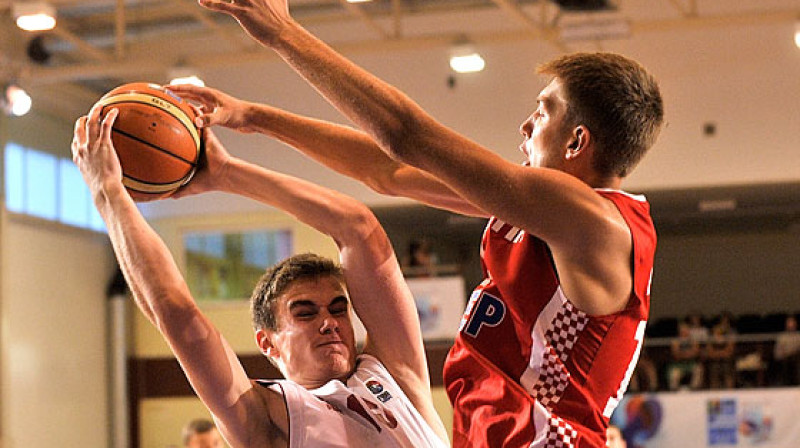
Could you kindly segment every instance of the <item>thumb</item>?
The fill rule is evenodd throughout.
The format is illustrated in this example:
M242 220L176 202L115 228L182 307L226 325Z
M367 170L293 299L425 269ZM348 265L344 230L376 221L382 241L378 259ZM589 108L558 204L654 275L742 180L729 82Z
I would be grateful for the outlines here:
M219 118L217 112L207 113L199 114L195 119L195 125L199 128L209 127L219 123Z

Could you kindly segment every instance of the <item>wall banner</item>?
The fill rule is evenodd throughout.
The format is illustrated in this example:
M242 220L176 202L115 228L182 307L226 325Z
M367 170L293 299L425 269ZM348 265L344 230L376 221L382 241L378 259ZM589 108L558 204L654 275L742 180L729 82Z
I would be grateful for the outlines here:
M612 422L620 427L630 448L721 447L794 448L800 446L800 388L687 392L627 395L612 416Z

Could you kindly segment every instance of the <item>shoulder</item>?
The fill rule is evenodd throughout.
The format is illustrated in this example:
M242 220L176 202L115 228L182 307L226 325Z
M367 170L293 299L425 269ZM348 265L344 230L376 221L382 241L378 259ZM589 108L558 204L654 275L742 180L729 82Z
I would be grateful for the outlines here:
M378 375L392 378L392 377L385 365L375 356L367 353L361 353L356 359L356 369L353 374L353 376L362 377L365 375Z

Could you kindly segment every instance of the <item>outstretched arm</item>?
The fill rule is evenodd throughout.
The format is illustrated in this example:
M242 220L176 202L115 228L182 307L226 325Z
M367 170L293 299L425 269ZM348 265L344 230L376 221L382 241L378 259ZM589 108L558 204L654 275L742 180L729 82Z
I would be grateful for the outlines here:
M121 169L110 138L112 124L117 115L116 109L108 113L100 126L97 111L93 111L92 118L82 117L77 121L72 146L73 157L91 191L95 203L106 224L114 250L127 280L132 289L136 303L145 315L159 330L175 354L195 391L220 423L220 427L229 442L236 446L253 446L269 435L275 437L280 432L287 434L288 426L283 399L275 393L254 388L233 351L218 331L199 310L165 245L143 218L121 182Z
M352 63L304 29L289 16L287 0L199 0L203 7L232 15L248 33L262 44L271 48L312 85L335 107L369 135L383 151L393 158L431 174L477 208L544 240L552 250L565 292L580 309L590 314L606 314L622 310L630 294L632 279L630 272L631 239L629 229L614 205L600 196L586 183L574 176L559 170L524 167L514 164L436 121L406 95Z
M206 132L206 165L177 196L216 190L248 197L285 211L299 220L332 237L338 246L351 301L368 334L366 351L380 360L387 368L420 413L443 439L448 440L445 431L432 403L428 369L417 312L412 295L406 284L389 240L377 219L365 205L345 195L294 177L274 172L230 156L211 131Z
M266 105L239 100L215 89L184 84L168 86L170 90L187 99L192 100L202 105L197 124L204 127L219 125L231 128L241 132L259 132L272 137L290 146L326 166L346 176L356 179L378 193L411 198L431 206L471 216L488 216L484 212L465 200L442 182L426 172L391 158L364 132L350 127L298 115Z

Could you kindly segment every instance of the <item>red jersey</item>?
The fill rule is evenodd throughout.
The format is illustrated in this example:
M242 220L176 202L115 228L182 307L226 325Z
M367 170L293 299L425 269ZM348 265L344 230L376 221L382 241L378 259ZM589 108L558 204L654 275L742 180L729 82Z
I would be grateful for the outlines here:
M649 297L656 238L646 199L619 191L595 190L616 205L631 230L633 246L632 262L633 290L624 311L604 316L590 316L577 309L563 293L549 248L543 241L518 228L493 218L489 222L482 238L481 255L485 279L471 295L454 344L445 363L444 380L450 400L454 407L453 447L604 447L608 419L622 397L639 356L649 309Z

